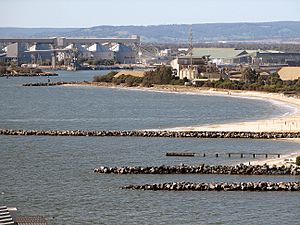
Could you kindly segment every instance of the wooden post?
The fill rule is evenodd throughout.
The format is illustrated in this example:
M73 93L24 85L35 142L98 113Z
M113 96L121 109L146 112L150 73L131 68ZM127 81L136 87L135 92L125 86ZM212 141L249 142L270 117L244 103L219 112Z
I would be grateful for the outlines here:
M255 156L257 155L253 154L253 158L257 157Z
M231 153L228 153L228 157L230 158L231 157Z
M265 158L268 158L268 154L267 155L266 153Z
M280 158L280 154L278 154L278 158Z
M241 153L241 158L243 158L243 153Z

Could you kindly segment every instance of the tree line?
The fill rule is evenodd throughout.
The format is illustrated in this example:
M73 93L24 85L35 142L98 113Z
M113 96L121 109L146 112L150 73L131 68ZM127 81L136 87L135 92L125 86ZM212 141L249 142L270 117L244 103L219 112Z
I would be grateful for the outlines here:
M222 77L218 80L208 80L198 81L194 86L200 87L217 88L221 89L240 90L262 91L271 92L281 92L297 94L300 93L300 79L285 81L281 80L278 73L274 73L268 76L264 75L263 76L258 73L254 70L250 68L247 68L242 71L242 76L240 80L231 80L228 78L222 78ZM161 66L152 71L146 71L144 77L139 77L128 75L123 75L116 77L117 72L113 71L103 76L98 76L94 77L94 82L106 82L113 83L117 85L124 83L128 86L139 86L150 87L155 84L162 85L184 85L188 81L186 78L182 79L173 76L171 67Z

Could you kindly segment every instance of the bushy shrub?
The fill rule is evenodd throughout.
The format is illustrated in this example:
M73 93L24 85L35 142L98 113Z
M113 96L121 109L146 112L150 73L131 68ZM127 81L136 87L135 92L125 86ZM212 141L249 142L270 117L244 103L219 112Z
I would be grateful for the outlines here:
M112 82L112 81L114 77L118 72L114 71L109 72L108 74L104 75L94 76L93 81L96 82Z
M4 74L7 73L7 69L6 66L0 66L0 74Z
M300 156L297 156L296 159L296 165L299 166L300 166Z

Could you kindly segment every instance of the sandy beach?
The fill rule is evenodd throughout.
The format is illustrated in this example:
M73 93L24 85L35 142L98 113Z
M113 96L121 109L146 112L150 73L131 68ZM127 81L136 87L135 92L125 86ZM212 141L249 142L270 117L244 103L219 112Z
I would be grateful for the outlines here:
M256 99L267 101L288 107L291 107L291 111L284 115L261 120L250 121L230 123L207 125L197 125L185 127L180 127L164 129L164 130L175 131L238 131L261 132L271 132L275 131L290 132L296 132L300 131L300 98L289 97L279 93L273 93L248 91L225 90L206 88L199 88L188 86L160 85L156 85L150 88L140 87L128 87L110 84L98 83L85 83L83 84L67 84L63 86L93 86L105 88L114 88L132 90L136 90L160 92L177 93L223 96ZM251 164L262 164L266 163L272 165L286 165L284 159L291 158L295 159L300 153L300 144L299 147L299 152L283 155L281 158L261 160L255 160L251 161ZM300 143L300 139L289 139L286 141L294 141Z

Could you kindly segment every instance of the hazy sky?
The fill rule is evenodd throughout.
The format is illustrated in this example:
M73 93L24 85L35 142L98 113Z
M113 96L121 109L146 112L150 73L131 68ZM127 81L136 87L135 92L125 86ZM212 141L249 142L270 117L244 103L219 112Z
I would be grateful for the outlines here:
M0 27L7 27L11 26L18 27L89 27L99 25L142 25L173 24L207 23L216 22L246 22L269 21L300 21L300 0L197 0L0 0Z

